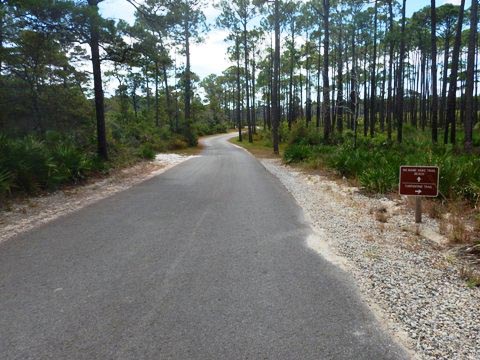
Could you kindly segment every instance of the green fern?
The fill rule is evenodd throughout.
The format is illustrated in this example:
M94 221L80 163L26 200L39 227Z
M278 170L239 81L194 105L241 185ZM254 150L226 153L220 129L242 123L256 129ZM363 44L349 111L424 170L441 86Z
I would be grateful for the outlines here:
M11 173L5 170L0 170L0 197L10 193L13 186L12 176Z

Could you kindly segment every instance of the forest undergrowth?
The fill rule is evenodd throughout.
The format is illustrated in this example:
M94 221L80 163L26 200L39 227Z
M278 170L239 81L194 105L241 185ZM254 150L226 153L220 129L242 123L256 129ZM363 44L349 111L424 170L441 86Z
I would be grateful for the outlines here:
M96 140L91 131L77 131L68 135L53 131L48 131L42 135L9 136L0 134L0 204L17 195L34 195L47 191L54 191L62 186L81 183L91 177L108 175L111 170L130 166L139 161L154 159L156 154L161 152L181 150L197 146L198 136L227 131L226 127L213 127L203 126L193 129L192 134L188 136L171 132L167 127L158 127L149 121L138 120L120 124L114 121L109 122L108 140L110 156L108 161L102 160L96 153Z

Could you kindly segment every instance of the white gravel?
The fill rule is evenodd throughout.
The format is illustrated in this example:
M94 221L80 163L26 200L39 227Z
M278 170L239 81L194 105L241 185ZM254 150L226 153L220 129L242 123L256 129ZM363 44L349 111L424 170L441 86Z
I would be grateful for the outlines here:
M336 182L322 176L305 174L282 164L279 160L261 159L262 164L284 184L305 211L313 226L326 242L324 246L307 244L327 258L339 257L345 261L333 261L351 272L367 303L374 308L379 308L386 325L396 335L402 333L407 335L401 341L421 359L480 359L480 289L471 289L461 280L454 260L445 247L439 245L434 237L425 238L410 229L415 216L405 208L404 201L371 198L360 194L356 188L350 187L341 181ZM420 233L438 234L438 224L433 220L425 217ZM370 209L387 208L387 223L379 222Z
M166 166L174 166L191 158L199 156L191 156L179 154L171 153L160 153L156 155L154 162L156 162L162 164Z

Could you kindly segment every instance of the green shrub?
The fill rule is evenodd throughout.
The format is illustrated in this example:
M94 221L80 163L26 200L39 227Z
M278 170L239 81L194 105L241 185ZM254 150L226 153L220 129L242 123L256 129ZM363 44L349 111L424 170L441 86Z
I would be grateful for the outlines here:
M369 192L379 193L384 194L393 191L397 188L398 184L398 172L396 168L382 164L383 165L368 168L364 172L360 174L359 179L361 185Z
M69 182L74 182L85 179L88 173L92 170L93 166L91 158L80 149L71 144L61 144L53 150L52 155L54 161L56 165L55 171L53 176L55 184L59 184Z
M279 137L280 142L289 142L290 136L290 131L289 131L287 122L283 121L280 124L278 129Z
M175 136L169 141L168 148L170 150L180 150L184 149L188 147L186 140L179 136Z
M228 127L226 123L204 122L199 122L193 125L192 125L197 136L213 135L214 134L226 133L228 131Z
M214 129L215 133L219 134L220 133L227 133L228 129L228 127L224 122L223 124L219 124L215 125Z
M313 126L307 127L306 126L305 122L298 122L292 125L292 129L288 135L287 138L289 144L302 144L315 146L320 145L324 143L323 138L323 133L317 128Z
M191 147L197 146L198 142L198 136L194 129L190 127L191 128L188 128L184 129L183 133L183 137L184 137L188 145L189 146L193 146Z
M288 163L294 163L304 161L309 159L312 155L313 154L312 149L310 146L301 144L291 144L285 149L284 156L284 160Z
M111 168L111 163L106 161L96 154L95 154L90 158L90 162L91 168L92 173L99 173L104 174L108 173Z
M198 123L196 124L195 125L195 131L198 136L201 136L210 135L213 133L211 128L210 128L208 124L204 123Z
M148 144L143 144L141 145L139 154L141 158L145 159L152 160L155 158L155 152L151 145L147 143Z
M359 174L366 168L367 164L367 159L365 159L364 153L352 147L346 146L341 146L335 153L328 161L329 165L343 176L350 177L355 177Z
M0 197L8 195L12 191L34 194L44 190L53 190L64 184L79 182L94 173L107 173L110 167L118 167L131 165L140 158L153 159L156 153L171 149L183 149L197 144L197 134L194 128L183 132L183 135L173 134L169 126L157 127L150 117L141 115L137 118L132 117L127 121L114 116L107 116L107 137L110 161L104 161L96 155L96 140L93 129L71 132L69 136L56 131L47 131L43 136L8 137L0 133ZM226 126L221 124L212 124L208 130L214 132L226 131Z
M57 134L52 133L46 135L46 140L39 140L32 136L17 139L1 138L0 155L0 171L5 183L7 178L4 174L8 174L8 190L14 188L19 191L31 194L36 193L41 190L55 190L59 185L84 179L94 169L99 168L93 162L89 153L74 145L71 139L57 138ZM7 185L2 185L3 189Z
M6 170L1 170L0 168L0 198L11 192L13 186L12 175L11 173Z
M52 187L52 178L56 169L56 165L47 148L43 142L38 140L31 136L20 139L9 140L3 154L1 162L1 167L12 173L15 185L20 190L29 193L34 193L39 191L39 190Z
M432 145L429 131L424 132L407 124L404 128L404 141L400 144L387 138L386 134L378 133L374 138L364 137L359 131L356 149L353 145L354 139L354 133L348 129L341 134L337 132L332 134L331 140L327 145L323 140L323 132L313 127L307 128L303 122L297 122L289 132L286 122L282 122L280 132L283 141L289 143L284 154L284 159L287 163L306 162L316 167L321 166L326 166L335 170L342 176L358 179L360 183L367 191L384 193L397 190L398 185L399 169L400 165L429 165L440 166L440 181L439 188L441 195L448 199L463 200L468 200L474 205L478 205L480 201L480 158L476 155L464 154L461 148L442 144ZM480 138L477 133L476 138L480 146ZM458 135L459 143L461 143L461 134ZM270 136L266 133L265 138Z

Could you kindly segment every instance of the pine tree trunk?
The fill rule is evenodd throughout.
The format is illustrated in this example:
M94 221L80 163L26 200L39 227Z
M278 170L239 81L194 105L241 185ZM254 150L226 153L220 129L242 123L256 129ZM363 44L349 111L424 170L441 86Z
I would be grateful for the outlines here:
M320 33L321 30L320 25L318 30L319 32L318 54L317 75L317 94L316 115L316 124L317 130L320 126L321 112L321 96L320 98L321 90L320 84L321 74L321 58L320 54L321 50L321 45L322 39Z
M445 40L444 55L443 69L442 86L442 90L440 106L440 126L446 126L445 117L445 112L447 100L448 71L449 60L450 48L450 36L448 35Z
M371 60L371 87L370 110L370 136L373 137L375 133L376 103L376 72L377 50L377 33L378 15L378 11L377 0L375 0L374 8L375 6L374 15L374 27L373 50L373 57Z
M237 34L235 43L236 45L236 49L237 71L236 75L237 93L237 109L236 113L237 119L237 123L239 135L239 141L241 142L243 141L242 134L241 110L241 95L240 74L240 44L239 46L240 41Z
M330 91L329 80L329 60L330 38L329 22L330 20L330 0L323 0L323 8L324 12L323 16L324 22L324 41L323 70L323 98L324 104L323 108L324 118L324 139L328 142L330 137L331 129Z
M475 76L475 66L476 44L477 38L478 16L478 0L472 0L470 24L470 30L468 44L467 70L466 75L466 90L465 94L466 100L466 116L464 124L465 139L464 144L465 151L470 153L473 148L473 134L474 114L475 108L473 94L474 96Z
M392 119L394 106L393 105L393 93L392 95L393 80L394 48L394 41L392 36L389 45L389 68L387 98L388 98L387 103L387 134L388 140L392 140ZM393 7L392 0L388 0L389 16L389 31L390 35L393 35L394 27L393 11Z
M173 121L172 111L171 100L168 82L167 68L165 64L166 63L162 63L162 68L164 83L165 88L166 104L167 114L169 119L170 128L172 129L174 128Z
M271 43L270 44L270 65L268 73L269 77L269 87L267 95L267 125L269 130L271 130L272 122L272 110L271 106L272 102L273 84L273 79L274 57L274 48L273 43L272 36L270 36Z
M437 54L436 25L437 21L436 12L436 0L431 0L431 42L432 64L431 68L432 88L432 103L431 107L432 117L432 142L437 144L438 140L438 100L437 77Z
M255 80L256 72L255 67L256 69L255 54L255 48L253 48L252 54L252 116L253 130L253 134L257 134L256 127L256 104L255 106L256 100L256 93Z
M291 36L290 60L289 69L289 80L288 115L288 128L291 129L292 124L294 116L293 81L295 54L295 24L293 18L290 26Z
M245 80L246 112L248 132L248 139L249 143L253 142L252 126L251 122L250 105L249 76L248 59L249 58L248 54L247 31L247 25L246 20L243 23L243 34L244 56L244 62Z
M337 129L341 134L343 131L343 109L344 103L343 86L344 88L343 79L343 44L342 46L343 38L343 30L342 23L340 23L339 27L339 34L340 32L339 38L338 59L337 87L337 112L336 116L337 120Z
M157 127L160 126L159 115L159 90L158 92L159 86L159 67L158 60L156 60L155 63L155 123Z
M458 74L462 29L464 13L465 0L461 0L460 9L455 38L455 42L452 57L452 67L449 84L449 89L447 103L446 124L445 126L444 141L446 145L448 142L448 134L449 136L448 126L451 125L450 138L450 142L455 145L456 141L456 121L455 117L456 113L456 99Z
M368 86L367 82L368 74L366 70L367 66L367 59L368 45L367 43L365 44L364 55L363 67L364 71L364 92L363 105L364 109L363 110L364 114L363 129L363 134L365 138L368 135L369 119L368 94L369 96Z
M185 81L185 123L188 132L190 132L191 120L191 75L190 52L190 32L189 25L188 14L186 14L185 27L185 50L186 54Z
M103 89L99 46L100 36L98 21L99 17L98 12L98 0L88 0L89 6L93 8L94 12L90 20L90 39L91 57L94 81L94 93L96 114L97 126L97 136L98 154L102 159L107 160L108 156L105 122L104 94Z
M279 81L280 59L280 18L279 0L274 0L274 23L275 39L274 62L273 81L272 104L272 136L274 152L275 154L279 154L279 134L278 129L280 122L280 114L278 94L279 94Z
M357 131L358 109L358 104L357 81L357 65L355 41L355 27L352 31L352 59L351 82L350 105L350 111L351 109L353 123L352 126L354 133L354 143L355 149L357 142Z
M306 80L305 84L306 98L306 123L307 127L309 126L312 120L312 105L311 94L310 63L309 43L308 36L308 32L306 35L307 46L306 47Z
M426 53L422 51L421 67L420 94L420 125L423 131L425 130L426 122L426 101L425 92L426 88L425 84L426 80L426 67L427 57Z
M386 47L385 49L383 59L383 64L382 83L380 101L380 129L383 134L385 131L385 96L386 76Z
M404 67L404 61L406 48L405 41L406 43L405 34L406 12L406 0L403 0L402 12L401 33L400 51L398 71L397 100L397 110L396 114L397 118L397 140L400 144L403 139L403 119L404 111L403 107L404 85L404 75L403 71Z

